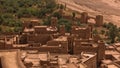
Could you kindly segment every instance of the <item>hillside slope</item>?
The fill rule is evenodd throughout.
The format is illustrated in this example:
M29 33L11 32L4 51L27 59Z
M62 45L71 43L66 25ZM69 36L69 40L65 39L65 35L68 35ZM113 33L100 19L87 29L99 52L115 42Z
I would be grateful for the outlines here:
M61 3L67 4L67 8L71 9L72 10L76 10L74 11L81 12L86 11L87 12L91 15L94 16L100 14L104 16L105 21L112 22L117 25L120 26L120 12L119 14L120 10L120 0L57 0Z

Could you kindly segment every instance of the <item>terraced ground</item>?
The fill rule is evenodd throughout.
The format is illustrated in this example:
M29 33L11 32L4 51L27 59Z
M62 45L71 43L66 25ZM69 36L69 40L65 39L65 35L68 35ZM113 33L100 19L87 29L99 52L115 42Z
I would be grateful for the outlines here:
M57 0L61 3L63 3L67 4L67 8L71 9L72 10L76 10L74 11L81 12L86 11L87 12L91 15L94 16L100 14L104 16L105 21L112 22L117 25L120 26L120 0Z

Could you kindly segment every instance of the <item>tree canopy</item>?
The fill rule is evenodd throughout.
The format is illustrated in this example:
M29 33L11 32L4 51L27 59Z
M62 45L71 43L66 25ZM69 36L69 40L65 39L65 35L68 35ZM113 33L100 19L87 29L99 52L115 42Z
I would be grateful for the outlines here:
M0 0L0 25L4 26L8 26L7 27L5 31L11 31L9 30L20 31L21 29L21 23L22 23L20 19L26 17L36 17L41 18L45 16L45 15L53 12L56 8L56 4L55 0ZM12 30L11 28L12 26Z

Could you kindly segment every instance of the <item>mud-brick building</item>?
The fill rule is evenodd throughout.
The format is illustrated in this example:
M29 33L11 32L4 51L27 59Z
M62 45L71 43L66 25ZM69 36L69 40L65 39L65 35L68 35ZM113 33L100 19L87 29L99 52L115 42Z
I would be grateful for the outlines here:
M32 28L35 26L36 26L40 25L39 20L35 19L28 21L23 21L22 25L24 30L24 28Z
M80 27L72 26L71 32L71 36L72 35L80 39L80 38L83 39L87 39L92 38L92 29L89 27Z
M49 26L51 27L45 26L35 26L34 28L34 32L37 34L52 34L57 33L58 29L55 27L53 27Z
M79 40L74 40L73 44L72 48L73 46L73 54L80 54L82 52L90 52L97 53L97 58L98 66L102 59L103 60L105 57L105 44L103 42L99 41L97 42L99 43L95 43L88 41L90 42L86 41L88 42L80 40Z
M48 41L52 40L52 36L48 34L31 34L27 36L27 42L28 44L35 43L40 43L42 45L46 44Z

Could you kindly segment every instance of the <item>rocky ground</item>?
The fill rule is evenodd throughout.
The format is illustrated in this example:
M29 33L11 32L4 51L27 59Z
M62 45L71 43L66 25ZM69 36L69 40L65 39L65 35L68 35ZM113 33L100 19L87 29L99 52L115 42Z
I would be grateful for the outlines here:
M104 20L108 22L112 22L117 25L120 26L120 0L57 0L61 3L67 4L67 8L72 9L70 10L74 10L78 12L82 12L86 11L87 12L92 16L99 15L99 14L104 16Z

